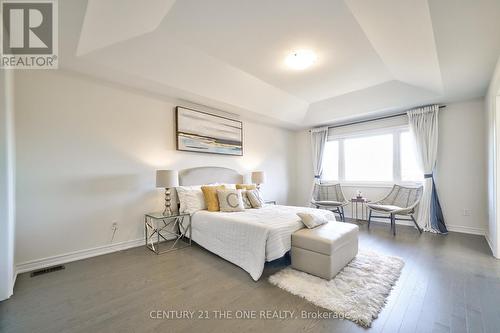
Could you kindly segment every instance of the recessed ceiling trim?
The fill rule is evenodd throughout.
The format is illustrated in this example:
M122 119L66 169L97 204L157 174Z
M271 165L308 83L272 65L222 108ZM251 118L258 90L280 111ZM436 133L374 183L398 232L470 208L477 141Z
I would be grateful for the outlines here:
M120 42L154 31L159 25L175 3L176 0L148 0L147 5L140 1L132 0L88 0L83 26L81 32L77 50L77 56L81 56L91 52L108 46Z
M360 25L369 40L395 79L411 85L441 93L443 89L442 79L430 12L427 0L402 1L398 0L367 1L363 0L346 0L345 2Z

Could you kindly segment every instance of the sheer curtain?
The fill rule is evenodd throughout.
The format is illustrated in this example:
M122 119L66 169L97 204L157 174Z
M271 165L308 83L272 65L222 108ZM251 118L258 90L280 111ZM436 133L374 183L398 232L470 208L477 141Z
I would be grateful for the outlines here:
M314 188L314 184L320 183L322 171L323 157L328 135L328 127L322 127L320 128L314 128L310 130L311 136L311 146L314 177L311 192L311 199Z
M422 197L419 207L418 220L419 224L427 231L439 233L447 233L448 231L445 224L434 180L434 171L437 159L438 139L438 123L439 105L433 105L425 107L414 109L407 112L411 132L416 144L418 162L425 175L424 191Z

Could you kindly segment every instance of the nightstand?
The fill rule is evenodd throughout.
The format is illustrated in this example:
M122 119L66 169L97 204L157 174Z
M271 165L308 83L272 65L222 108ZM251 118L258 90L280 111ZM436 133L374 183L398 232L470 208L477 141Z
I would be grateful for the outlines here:
M192 232L190 214L173 214L169 216L165 216L161 213L147 213L145 216L145 239L146 247L157 254L161 254L181 249L191 245ZM162 245L167 247L166 249L160 250L160 244L164 242L168 242ZM180 241L186 244L180 247L178 246L179 241ZM189 242L183 241L187 237L189 238ZM172 244L168 246L171 242Z
M368 207L365 205L371 201L365 198L361 197L354 197L350 199L351 205L351 218L358 220L359 220L358 213L358 203L360 204L361 208L361 220L364 220L368 218Z
M277 205L277 201L275 200L268 200L270 201L265 201L265 204L270 204Z

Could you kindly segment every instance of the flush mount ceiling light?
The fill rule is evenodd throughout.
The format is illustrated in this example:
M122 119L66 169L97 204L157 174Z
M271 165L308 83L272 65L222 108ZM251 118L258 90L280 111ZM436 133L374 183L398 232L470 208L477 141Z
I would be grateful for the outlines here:
M317 58L316 54L310 50L297 50L290 53L285 59L285 64L289 67L296 70L302 70L308 68L316 62Z

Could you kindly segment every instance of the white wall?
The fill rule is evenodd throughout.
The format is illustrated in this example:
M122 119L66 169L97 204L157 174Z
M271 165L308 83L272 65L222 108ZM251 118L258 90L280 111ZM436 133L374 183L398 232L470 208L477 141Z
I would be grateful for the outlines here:
M498 162L498 145L500 144L498 135L500 127L500 119L499 115L500 111L500 57L499 59L491 81L485 101L485 107L487 115L486 131L488 155L487 159L488 175L488 232L486 236L494 255L500 259L500 217L497 210L499 197L497 194L500 189L498 187L497 176L500 165Z
M244 120L244 157L236 157L179 152L175 150L174 118L173 111L177 102L149 94L62 71L21 71L16 77L17 218L16 233L16 263L20 264L58 255L141 239L143 235L142 219L144 212L162 209L163 192L154 188L154 170L166 168L179 169L201 166L224 166L236 169L247 175L253 170L266 170L268 182L263 188L265 197L286 204L308 205L312 170L309 135L307 131L294 132ZM486 203L486 152L484 136L486 129L485 107L481 99L451 105L441 111L439 159L437 174L438 188L447 224L451 230L483 234L487 228ZM370 199L381 198L389 187L362 187L350 186L344 190L349 198L358 188ZM111 225L115 220L119 227L112 243ZM471 217L461 215L464 208L471 210ZM350 207L345 211L350 215Z
M12 295L14 276L14 255L15 209L14 186L14 150L13 93L13 71L0 70L0 301L9 297Z
M17 237L16 264L110 244L112 235L111 224L115 220L119 226L113 244L143 238L143 213L150 211L157 211L163 208L163 192L155 188L155 169L181 169L202 166L225 166L247 174L254 170L264 170L267 174L267 183L263 185L264 196L284 204L289 203L290 184L294 175L293 132L244 120L244 156L240 157L181 152L175 150L174 117L174 102L126 88L59 71L22 71L16 77L17 210Z
M485 234L487 229L486 178L486 152L484 135L485 129L485 116L483 100L473 100L467 102L451 104L440 111L439 129L440 135L438 162L436 173L436 180L444 215L447 225L451 231L455 231L479 234ZM302 131L296 134L296 144L298 151L298 155L303 157L297 161L297 184L295 202L298 206L308 204L311 185L312 168L309 135L308 131ZM345 186L344 191L347 198L353 197L357 190L361 190L366 197L372 200L381 199L389 190L391 186ZM471 209L471 216L463 216L463 209ZM351 216L351 207L346 207L346 216Z
M297 158L295 162L296 165L295 172L296 173L293 192L294 193L293 204L299 206L309 206L310 196L312 192L313 171L312 160L312 156L310 138L310 134L308 130L303 130L301 131L297 131L295 135L295 145Z
M486 159L487 151L485 137L485 122L484 101L480 99L461 103L448 104L447 108L440 110L439 130L438 163L436 173L436 184L446 223L451 231L478 233L486 234L487 230L487 172ZM470 216L463 216L463 209L468 209L472 212Z

